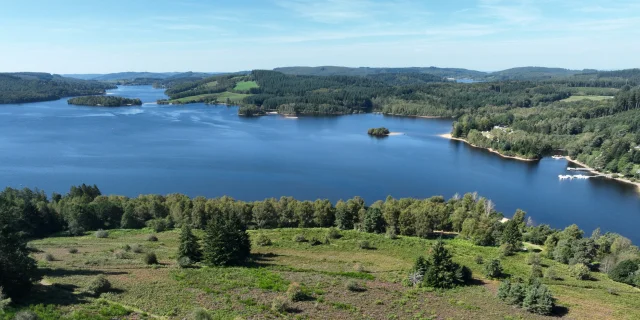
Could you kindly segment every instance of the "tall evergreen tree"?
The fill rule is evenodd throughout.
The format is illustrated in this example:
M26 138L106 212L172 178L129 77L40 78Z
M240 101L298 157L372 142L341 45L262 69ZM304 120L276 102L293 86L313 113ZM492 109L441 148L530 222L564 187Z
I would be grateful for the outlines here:
M423 284L430 287L441 288L450 288L464 284L471 280L471 271L466 267L453 262L450 252L446 249L442 240L438 240L431 250L431 254L427 260L423 262L421 266L424 270Z
M225 215L217 214L208 223L204 240L204 260L207 265L212 266L223 266L240 264L248 258L250 254L250 240L245 227L237 216L232 214Z
M182 227L180 236L179 241L178 253L177 255L178 259L185 257L189 258L193 262L199 262L202 258L202 254L200 245L198 242L198 238L193 234L191 229L189 225L185 223Z

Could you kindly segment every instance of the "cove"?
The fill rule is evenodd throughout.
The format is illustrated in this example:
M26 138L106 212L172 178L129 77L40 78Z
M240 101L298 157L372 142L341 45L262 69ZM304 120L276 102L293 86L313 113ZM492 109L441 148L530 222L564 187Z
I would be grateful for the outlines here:
M238 116L236 107L196 104L177 106L155 104L156 99L166 98L162 91L148 86L119 87L108 93L129 98L141 98L143 106L116 108L69 106L65 100L0 106L0 186L41 188L47 192L67 192L70 186L85 183L98 185L104 194L120 194L133 197L149 193L182 193L192 196L215 197L225 195L244 200L257 200L269 197L292 196L298 199L328 198L332 201L361 196L369 203L391 196L424 198L436 195L451 196L475 191L495 202L498 210L510 217L517 208L525 210L536 223L546 223L559 229L573 223L588 232L599 226L604 231L618 232L638 243L640 239L636 229L640 224L640 197L635 186L600 178L581 180L559 180L557 176L569 174L567 161L548 158L535 162L525 162L504 158L461 142L444 139L437 135L451 131L451 120L427 119L365 114L334 117L303 117L292 119L276 116L249 118ZM374 127L384 127L403 134L380 139L367 136L367 130Z

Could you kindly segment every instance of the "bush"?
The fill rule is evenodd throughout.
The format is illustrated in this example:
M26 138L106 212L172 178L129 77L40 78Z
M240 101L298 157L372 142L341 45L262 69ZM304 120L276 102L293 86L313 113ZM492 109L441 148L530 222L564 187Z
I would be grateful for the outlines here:
M504 257L513 255L519 250L511 244L509 243L505 243L499 246L499 254Z
M131 251L131 246L127 244L125 244L122 248L123 250L127 252Z
M310 245L313 246L321 245L322 243L321 241L314 237L313 237L310 242Z
M394 240L398 239L398 237L397 232L395 227L388 227L386 231L386 237L389 239Z
M86 290L95 295L99 295L102 293L108 292L111 288L111 284L106 278L104 275L98 275L90 282Z
M5 295L2 287L0 287L0 314L1 316L3 312L11 303L11 299L9 298Z
M164 219L159 218L157 219L149 220L146 224L147 226L151 228L156 232L162 232L168 230L170 226L168 222Z
M579 280L586 280L590 279L590 270L586 265L582 264L575 264L577 265L573 265L570 269L571 276Z
M305 236L302 234L297 234L293 237L293 241L298 242L305 242L307 241Z
M109 234L107 231L103 230L99 230L95 232L95 237L98 238L108 238Z
M475 263L478 264L482 264L484 263L484 259L481 255L477 255L475 258Z
M197 320L213 320L213 318L209 313L209 312L204 309L200 308L198 308L191 313L190 319Z
M542 315L550 315L552 311L554 306L555 300L553 296L549 290L547 286L543 285L538 282L536 282L528 287L527 292L522 304L523 308L529 312Z
M270 238L263 234L260 234L256 239L256 244L259 246L271 246L272 244L272 242Z
M71 254L75 254L78 253L78 249L76 248L68 248L68 252Z
M366 272L364 266L362 264L358 263L357 262L354 266L354 271L361 273Z
M640 260L636 259L632 260L626 260L619 263L614 267L610 270L608 274L611 279L615 281L638 286L639 284L634 282L635 278L639 278L636 274L640 268Z
M540 265L533 264L532 266L531 264L531 277L534 278L542 278L543 276L543 272L541 267L540 266Z
M158 260L156 255L154 252L150 252L145 255L144 260L145 264L150 265L154 265L158 264Z
M287 300L283 297L276 297L272 302L271 306L271 310L275 312L283 313L288 311L287 310L289 309L289 305Z
M134 244L131 248L132 252L139 254L144 252L144 249L142 248L143 247L137 244Z
M351 280L347 282L346 286L347 290L354 292L361 292L366 291L366 288L359 283L353 280Z
M147 237L147 241L153 242L157 242L158 240L157 236L153 235L148 235Z
M289 300L289 301L293 302L302 301L307 298L307 296L303 290L302 286L298 283L296 282L292 282L289 286L286 292L286 295Z
M21 311L16 314L13 319L16 320L38 320L39 318L37 314L32 311L26 310L25 311Z
M526 263L530 265L535 265L539 266L541 263L541 258L539 253L532 253L527 256L527 258Z
M188 268L192 266L193 262L190 258L185 256L186 257L181 257L177 260L178 264L181 268Z
M557 273L556 269L553 267L549 267L546 271L544 275L544 278L551 280L559 280L561 279Z
M363 241L359 241L359 248L362 249L367 250L374 249L374 248L370 243L370 242L366 240L361 240Z
M500 260L496 259L492 259L490 262L485 265L485 267L484 272L487 277L492 278L498 278L502 276L503 272L502 266L501 265Z
M45 260L51 262L51 261L55 261L55 259L53 255L49 253L46 253L44 257Z
M117 259L128 259L129 257L125 251L119 251L121 250L117 251L116 251L114 255L116 258Z
M326 235L327 238L332 239L338 239L342 237L342 236L338 229L334 227L333 227L329 229Z

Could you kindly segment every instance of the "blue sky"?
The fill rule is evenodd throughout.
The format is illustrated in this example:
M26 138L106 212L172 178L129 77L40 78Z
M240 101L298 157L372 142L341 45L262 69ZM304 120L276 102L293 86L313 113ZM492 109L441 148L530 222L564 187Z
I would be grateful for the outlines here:
M106 1L80 0L3 0L0 12L0 72L19 71L41 71L57 73L102 73L124 71L232 71L299 65L315 66L322 65L389 67L422 66L457 67L489 71L519 66L614 69L640 67L640 0L335 0L173 0L110 0Z

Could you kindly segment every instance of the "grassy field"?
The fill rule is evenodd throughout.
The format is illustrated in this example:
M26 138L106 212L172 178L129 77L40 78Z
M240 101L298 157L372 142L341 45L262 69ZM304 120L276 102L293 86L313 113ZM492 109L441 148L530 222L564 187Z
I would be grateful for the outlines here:
M612 96L607 96L587 95L582 95L584 96L578 95L574 95L560 101L570 102L586 100L601 101L611 99L615 98Z
M249 94L244 94L229 92L221 92L223 93L209 94L205 94L193 96L186 97L168 101L171 103L181 103L185 104L190 103L195 103L212 101L216 99L221 102L226 102L227 97L233 103L237 103L242 101Z
M259 87L257 83L254 81L240 81L235 85L234 90L241 91L247 91L251 89L252 88L257 88Z
M475 256L480 255L487 260L499 256L497 248L475 246L465 240L445 240L456 261L471 268L476 281L474 285L446 291L410 288L402 285L416 256L426 253L433 240L405 237L393 240L384 236L343 230L342 237L325 244L313 246L308 242L293 242L294 235L302 234L308 239L323 239L327 229L283 229L250 231L252 239L261 234L271 239L274 244L266 247L252 246L253 263L244 267L180 269L175 263L178 231L170 231L157 234L158 242L146 241L152 230L112 230L107 238L98 239L92 233L82 237L54 237L30 242L30 246L41 250L35 254L45 278L37 287L30 303L39 305L41 314L53 313L71 319L95 318L100 319L127 318L135 319L146 318L189 319L195 308L209 309L214 319L273 319L280 318L303 319L532 319L543 318L506 305L495 298L498 281L483 279L481 265L475 263ZM571 279L567 266L543 258L543 266L556 268L563 281L546 281L558 300L557 316L573 319L640 319L640 290L609 280L606 276L596 273L590 282ZM309 297L303 301L292 303L288 312L283 313L271 310L273 300L285 296L288 285L298 282ZM525 262L528 252L501 259L506 273L513 277L528 278L530 268ZM115 288L98 299L83 293L83 289L98 274L104 274ZM145 252L156 252L160 262L156 267L142 263ZM345 284L355 280L367 289L359 292L348 291ZM368 240L374 249L359 249L359 241ZM55 261L46 261L45 254L52 254ZM70 253L71 247L79 251L74 254Z

